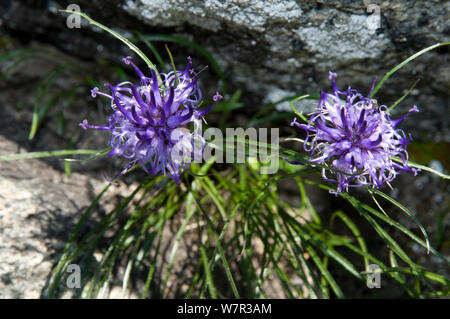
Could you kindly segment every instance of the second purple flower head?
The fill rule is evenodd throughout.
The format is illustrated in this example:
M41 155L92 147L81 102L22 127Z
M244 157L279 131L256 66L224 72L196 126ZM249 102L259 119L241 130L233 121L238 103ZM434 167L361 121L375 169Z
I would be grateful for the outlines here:
M308 124L301 124L295 120L290 124L296 126L306 131L307 137L304 143L305 150L311 153L311 161L330 167L330 169L322 168L322 175L325 180L337 183L337 190L332 193L339 193L347 191L349 187L359 187L367 185L379 188L393 180L402 170L416 174L417 170L407 165L408 154L406 148L411 141L402 130L397 127L409 114L420 111L415 105L408 113L396 120L390 118L388 108L383 105L379 106L370 98L375 82L373 83L371 93L366 97L354 89L349 88L345 91L339 91L335 80L336 74L331 72L329 78L332 82L333 93L321 92L317 111L312 114ZM401 158L400 162L393 161L395 156ZM328 176L326 171L331 171L335 177Z

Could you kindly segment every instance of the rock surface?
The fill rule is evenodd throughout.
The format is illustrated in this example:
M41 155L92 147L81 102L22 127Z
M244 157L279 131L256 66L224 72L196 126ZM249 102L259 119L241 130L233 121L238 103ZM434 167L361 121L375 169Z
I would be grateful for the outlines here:
M391 68L419 50L439 42L448 42L450 37L450 5L448 1L365 1L226 0L124 0L105 5L103 1L93 1L81 0L76 3L92 17L112 27L140 31L145 34L162 33L183 36L201 45L212 53L222 68L232 89L243 88L245 101L256 108L275 95L272 91L283 90L296 93L314 92L331 87L327 78L329 69L339 73L338 84L344 87L350 85L366 93L374 77L380 78ZM448 68L448 48L443 48L426 54L401 70L389 80L377 97L380 103L388 105L404 94L417 78L421 80L414 91L398 108L398 115L417 103L423 114L417 126L422 139L431 138L437 142L449 142L450 138L447 112L449 111L448 94L450 79ZM57 11L71 3L67 1L54 1L33 3L10 1L5 1L0 6L0 19L5 30L33 38L49 41L71 53L85 58L110 57L118 61L126 52L116 41L92 30L84 22L81 30L67 28L64 19ZM213 82L210 86L218 86Z
M49 274L62 250L70 232L83 210L95 196L102 182L77 173L69 179L61 172L38 160L26 160L17 165L6 162L0 162L0 261L0 298L39 298L47 282ZM0 136L0 154L8 154L16 152L20 149L18 145Z

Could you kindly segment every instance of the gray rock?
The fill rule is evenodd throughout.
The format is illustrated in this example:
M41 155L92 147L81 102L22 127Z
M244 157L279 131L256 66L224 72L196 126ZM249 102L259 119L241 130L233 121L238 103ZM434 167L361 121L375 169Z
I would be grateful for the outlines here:
M63 242L74 223L79 216L80 210L89 203L89 188L85 185L90 182L84 177L79 176L69 181L59 172L38 160L21 161L19 165L14 165L9 162L0 162L0 170L1 174L0 185L0 298L38 298L55 261L51 256L57 250L61 250ZM18 146L0 136L1 154L17 152Z
M80 0L79 6L94 18L112 27L127 29L137 29L145 33L167 33L184 36L203 46L213 54L223 69L232 89L241 88L245 89L245 98L249 105L259 105L270 98L273 90L284 90L297 93L310 92L316 93L321 89L329 89L328 70L339 73L338 84L343 87L350 85L367 93L374 77L380 78L391 68L419 50L435 43L449 41L449 11L450 5L448 1L349 1L243 0L185 0L125 0L105 6L103 1ZM416 103L422 111L420 123L405 123L405 128L421 132L416 137L431 138L438 142L449 142L450 138L447 112L449 108L447 92L450 86L448 67L447 47L433 52L429 52L401 70L390 79L377 97L379 103L389 105L402 95L417 79L421 79L413 95L409 97L399 106L394 115L399 115ZM30 6L12 1L5 1L0 7L0 18L7 30L19 31L33 38L45 38L66 50L86 58L107 57L117 61L128 52L114 40L83 25L82 29L67 29L64 19L56 10L67 6L69 2L55 1ZM214 91L218 85L214 80L203 84Z
M74 227L81 215L107 183L103 178L93 178L87 175L74 173L69 177L39 159L10 162L0 162L0 298L39 298L44 296L44 290L47 286L50 278L51 271L58 262L64 247ZM96 214L112 209L118 196L127 196L136 185L130 187L122 186L113 187L108 190L96 209ZM0 135L0 154L9 154L19 152L21 147L15 143L6 139ZM106 297L117 298L117 290L112 287L111 291L107 291ZM75 289L67 288L63 297L69 297L76 293ZM93 224L88 222L86 228ZM133 297L130 291L129 296Z

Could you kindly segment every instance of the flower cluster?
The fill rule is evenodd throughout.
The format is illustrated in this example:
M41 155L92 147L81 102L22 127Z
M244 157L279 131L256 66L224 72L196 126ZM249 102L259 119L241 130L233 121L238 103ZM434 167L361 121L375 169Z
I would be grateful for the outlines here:
M417 174L417 170L409 167L407 164L408 154L405 147L411 142L411 137L407 138L405 132L397 127L407 116L414 112L418 112L416 105L405 115L393 121L389 115L388 109L385 105L378 106L375 101L369 98L373 89L375 81L367 98L356 90L349 88L345 91L339 91L335 82L336 73L329 72L329 78L332 82L333 94L321 92L317 113L313 113L307 125L298 123L295 118L292 124L306 131L307 135L304 145L305 150L311 153L311 161L320 164L330 167L336 177L332 178L326 175L329 169L323 168L322 175L325 180L337 183L337 190L331 192L336 194L345 191L350 187L357 187L368 185L378 188L393 180L400 171L405 171ZM392 156L401 157L402 163L393 162Z
M154 70L150 70L151 77L145 76L137 66L131 61L131 57L125 57L124 63L133 67L140 78L140 84L136 85L127 81L115 85L105 84L112 94L101 93L98 88L94 88L91 92L94 99L98 94L110 99L113 112L104 126L89 125L87 120L83 120L79 125L84 129L88 128L109 131L111 135L110 144L112 149L106 156L120 156L129 160L128 164L115 178L130 170L134 165L141 164L143 169L150 174L155 175L163 174L172 178L178 183L180 175L185 167L190 164L192 159L200 154L205 142L200 132L202 118L207 113L223 98L218 92L213 98L215 103L209 108L202 110L198 108L202 99L202 95L197 83L198 77L192 66L192 61L188 57L188 64L184 71L174 71L157 75ZM193 123L193 128L189 128L189 123Z

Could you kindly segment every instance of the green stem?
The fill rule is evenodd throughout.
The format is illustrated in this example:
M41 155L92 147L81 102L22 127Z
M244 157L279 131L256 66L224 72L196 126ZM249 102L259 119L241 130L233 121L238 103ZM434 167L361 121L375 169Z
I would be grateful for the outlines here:
M127 39L111 29L92 19L86 14L82 12L67 10L60 10L58 11L63 12L71 14L77 14L86 19L89 23L94 25L106 31L123 42L124 43L133 51L140 57L143 59L150 69L152 69L156 72L158 79L159 82L161 82L161 79L158 72L157 68L139 48Z
M6 155L0 156L0 161L6 161L23 159L38 158L56 156L82 155L96 154L100 151L96 150L79 149L77 149L79 150L57 150L53 151L33 152L16 154Z
M439 43L432 46L426 48L418 52L411 56L407 59L390 70L376 86L372 92L370 96L370 98L374 98L373 97L381 87L388 78L397 71L411 61L425 53L432 50L442 46L449 45L450 43L450 42L445 42L447 43Z

